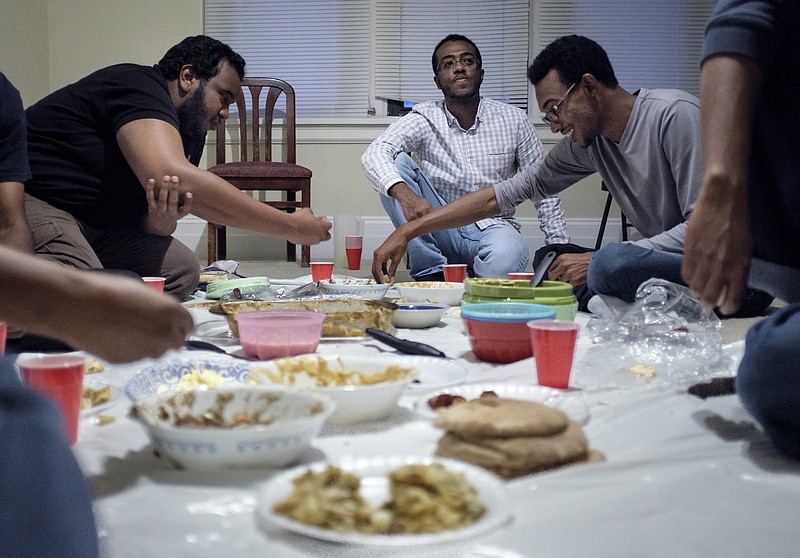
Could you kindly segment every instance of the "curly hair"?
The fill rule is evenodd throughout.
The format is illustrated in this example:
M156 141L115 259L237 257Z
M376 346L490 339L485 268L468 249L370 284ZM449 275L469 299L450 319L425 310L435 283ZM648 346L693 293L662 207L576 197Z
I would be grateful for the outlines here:
M528 78L532 84L537 85L552 69L556 70L564 83L568 84L575 83L586 73L592 74L599 82L608 87L616 87L618 83L612 66L604 49L596 42L586 37L577 35L568 35L555 40L541 51L536 57L528 69Z
M468 43L475 49L475 53L477 60L477 66L479 70L482 65L482 60L480 52L476 44L464 35L456 34L451 34L440 40L434 49L432 56L432 66L434 74L436 74L438 65L436 57L436 53L443 44L453 41L462 41Z
M218 73L220 61L225 60L236 70L240 78L244 77L245 60L230 47L222 42L207 36L199 35L188 37L169 49L157 65L163 76L169 81L177 79L181 68L186 65L191 65L199 78L206 81L214 77Z

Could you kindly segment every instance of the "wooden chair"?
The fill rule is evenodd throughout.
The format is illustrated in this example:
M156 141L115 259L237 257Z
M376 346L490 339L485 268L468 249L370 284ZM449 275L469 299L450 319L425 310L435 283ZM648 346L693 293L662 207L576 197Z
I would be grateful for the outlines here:
M226 146L225 121L221 121L216 131L216 165L208 170L219 176L242 191L278 192L280 199L274 200L262 199L263 203L288 212L304 207L310 207L311 170L296 164L296 133L295 94L293 88L283 80L271 78L247 77L242 80L242 87L235 101L238 108L240 155L238 162L226 162ZM208 222L208 264L227 257L226 226ZM276 119L275 106L282 93L285 100L285 115L283 119L283 142L278 142L273 136L273 124ZM308 267L310 260L310 246L303 245L301 249L301 266ZM273 161L273 148L281 145L285 153L283 162ZM287 261L296 261L296 249L294 244L287 241ZM245 94L249 95L251 106L249 112L245 101ZM235 117L228 120L237 121Z

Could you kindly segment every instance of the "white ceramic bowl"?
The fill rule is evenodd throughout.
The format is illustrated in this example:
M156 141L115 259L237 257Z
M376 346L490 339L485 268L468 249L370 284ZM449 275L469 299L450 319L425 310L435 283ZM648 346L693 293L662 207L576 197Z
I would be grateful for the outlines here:
M305 355L274 360L251 366L251 377L253 381L264 384L277 383L283 386L307 389L311 392L327 396L336 403L337 410L328 420L329 424L347 425L386 417L395 409L399 399L408 386L418 375L417 360L400 357L361 357L342 355ZM386 371L391 365L411 369L410 373L400 374L396 380L373 383L359 383L358 378L354 378L351 382L329 387L317 387L316 382L317 375L326 375L326 371L357 372L370 376ZM281 371L286 370L305 370L309 373L292 374ZM277 378L270 378L267 373L273 374Z
M165 359L152 364L134 375L125 385L124 392L127 397L134 401L155 393L179 386L182 377L200 370L211 372L221 377L225 383L238 384L248 383L250 363L245 361L222 355L218 356L198 356L180 356Z
M320 281L319 287L322 292L327 294L346 295L360 298L376 300L384 299L391 285L389 284L378 284L370 279L349 279L342 282L343 280L333 279L340 282Z
M421 282L407 282L395 283L394 286L402 298L409 302L426 302L444 304L451 306L456 306L460 304L464 289L463 283L451 282L431 282L423 281Z
M446 314L449 309L449 305L419 302L421 303L400 303L392 316L392 325L398 328L427 328L436 325Z
M335 403L322 395L296 390L288 390L275 386L254 386L232 385L227 387L163 392L136 401L135 408L138 419L161 454L187 469L205 470L227 468L281 467L297 461L316 436L326 420L335 411ZM188 420L210 416L219 417L211 426L194 426L184 423ZM249 424L232 426L245 419ZM185 424L181 426L176 425L176 420Z

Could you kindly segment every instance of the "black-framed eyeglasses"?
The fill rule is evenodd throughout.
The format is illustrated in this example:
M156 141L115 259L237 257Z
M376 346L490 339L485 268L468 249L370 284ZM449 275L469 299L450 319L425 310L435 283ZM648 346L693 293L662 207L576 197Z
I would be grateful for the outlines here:
M465 68L472 68L481 62L476 56L470 54L466 54L457 59L453 56L447 57L441 60L436 70L437 74L441 70L453 71L455 68L457 63L459 63Z
M557 122L559 119L558 111L560 107L574 87L578 84L580 80L578 80L570 86L567 90L546 113L542 117L542 121L547 125Z

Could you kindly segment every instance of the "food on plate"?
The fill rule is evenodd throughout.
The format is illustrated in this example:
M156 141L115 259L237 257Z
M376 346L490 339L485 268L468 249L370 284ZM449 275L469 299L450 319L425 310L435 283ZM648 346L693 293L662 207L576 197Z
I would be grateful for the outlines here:
M100 414L95 417L92 417L92 423L98 426L104 426L115 422L116 416Z
M359 286L376 285L377 283L371 278L366 278L344 277L335 278L331 277L333 278L321 280L320 283L335 285L354 285Z
M449 407L456 404L461 403L466 401L466 399L459 395L454 395L445 393L432 397L427 402L429 407L434 410ZM486 390L478 397L499 397L494 391Z
M191 373L183 375L178 384L178 389L190 389L202 386L212 387L221 385L226 383L226 380L216 372L204 369L193 369Z
M248 411L237 412L228 417L230 413L226 413L226 407L235 399L235 394L227 391L219 392L216 396L213 404L200 414L194 414L187 411L187 407L191 407L191 400L194 396L192 392L178 391L160 402L154 414L165 420L169 420L172 426L184 428L205 429L230 429L244 426L267 425L271 424L279 418L279 411L275 410L282 398L282 394L277 392L260 393L257 397L256 404ZM323 411L325 406L318 402L307 408L309 417Z
M477 465L506 478L513 478L570 464L591 461L603 461L601 453L589 449L587 440L579 424L571 420L561 411L533 401L525 401L492 396L480 398L439 409L434 424L446 431L438 443L437 454Z
M91 408L110 401L113 397L110 387L107 385L99 389L95 389L91 387L85 386L83 388L80 408L83 410Z
M319 356L311 356L302 358L276 359L274 363L278 370L264 368L253 368L250 372L252 378L265 377L271 382L299 387L335 387L368 385L386 382L394 382L404 380L410 377L417 378L418 372L415 368L396 365L390 365L383 371L372 373L367 373L355 370L344 370L340 360L331 361Z
M103 372L105 369L105 364L99 360L93 359L86 359L84 370L84 374L93 374Z
M397 307L395 303L379 300L349 299L315 299L311 300L251 301L234 301L221 303L218 310L213 307L210 311L214 313L221 311L226 317L230 328L234 336L238 337L238 325L234 317L237 313L262 310L276 310L280 311L295 310L314 310L325 313L332 320L324 320L322 328L322 337L346 337L363 336L363 330L369 327L385 331L390 326L392 316ZM354 327L340 325L341 321Z
M643 364L635 364L628 369L636 375L647 377L655 377L656 373L656 368L652 366Z
M396 283L395 285L403 287L426 288L456 288L451 283L439 281L415 281L411 282Z
M496 397L486 397L469 401L440 411L435 421L436 426L464 437L499 437L503 438L537 436L551 436L564 431L569 421L567 415L560 410L536 402Z
M388 473L390 500L374 508L359 494L360 479L355 475L331 465L321 472L307 471L293 480L294 488L288 498L274 505L273 511L303 523L337 531L365 534L410 534L433 533L460 528L472 524L483 516L486 509L476 489L466 481L462 473L450 471L440 463L404 465Z

